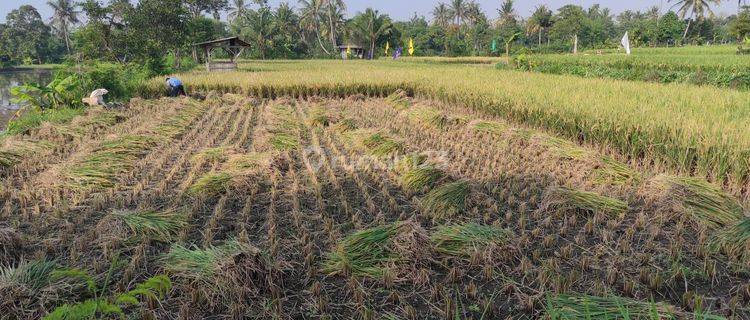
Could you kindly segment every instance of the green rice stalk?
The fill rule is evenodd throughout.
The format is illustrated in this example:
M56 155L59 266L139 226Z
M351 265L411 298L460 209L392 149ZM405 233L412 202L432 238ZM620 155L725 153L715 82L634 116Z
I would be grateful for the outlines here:
M241 254L257 254L258 250L246 244L241 243L236 240L231 240L219 246L211 246L205 249L193 248L189 248L179 245L173 245L169 252L162 257L163 264L166 271L179 277L201 282L214 283L213 278L220 269L223 263Z
M0 148L0 168L7 167L11 167L19 163L25 158L45 152L49 150L54 146L51 142L40 140L41 141L23 140L11 140L9 139L5 141L0 141L4 144L1 150Z
M419 106L417 107L411 108L402 112L409 120L422 123L434 127L439 128L443 128L448 125L450 121L449 121L448 117L438 110L429 107L423 106Z
M272 146L277 150L282 151L292 150L298 148L300 144L298 137L292 133L284 131L271 131L272 136L269 141Z
M194 155L192 159L194 162L215 163L221 163L227 160L229 156L230 152L229 148L225 147L216 147L214 148L210 148L204 149Z
M186 218L183 212L175 211L165 211L161 212L149 211L118 211L111 214L115 217L123 221L130 229L133 235L132 238L137 239L146 239L155 240L163 242L169 242L175 239L179 232L188 225Z
M608 197L592 192L583 191L562 187L550 187L545 193L542 202L541 210L568 211L581 211L594 214L600 212L613 216L623 217L628 208L627 203L618 199Z
M154 130L159 136L167 138L173 138L179 135L205 111L206 109L205 105L196 103L180 110L179 113L169 119L164 123L160 125Z
M400 174L404 174L416 168L425 164L427 160L427 155L420 153L413 153L406 155L396 163L394 169L396 173Z
M587 158L592 154L589 151L576 145L576 144L566 140L554 137L546 136L540 136L541 143L546 146L561 158L571 160L581 160Z
M746 217L739 222L724 229L715 234L709 244L709 248L714 252L720 252L725 254L733 260L746 262L750 262L750 218Z
M233 176L233 175L227 172L209 172L200 177L192 184L188 190L188 193L194 196L209 197L213 197L226 192L230 186Z
M362 134L365 131L355 131L354 134L356 140L363 148L367 149L369 153L376 156L383 157L399 153L403 151L405 147L402 142L396 140L380 132L373 133L363 137Z
M674 202L677 210L685 212L691 215L696 222L703 224L713 229L724 227L738 223L744 216L744 209L737 199L715 186L700 178L686 177L661 176L656 178L656 182L666 189L667 193L668 201Z
M389 95L386 100L394 109L399 110L403 110L408 108L411 106L411 102L406 91L399 89Z
M662 303L644 302L616 296L602 297L583 295L558 294L547 296L546 314L551 319L600 319L604 320L627 319L650 319L654 320L669 319L677 319L675 307Z
M487 133L496 136L500 136L506 133L508 129L507 125L503 123L494 121L477 120L469 123L469 128L474 131Z
M317 107L311 109L310 114L307 120L309 125L315 127L327 127L331 125L336 122L335 117L329 114L327 109L323 107Z
M349 118L345 118L338 122L333 126L333 129L337 132L342 133L351 131L356 129L357 127L356 123L353 119Z
M431 236L431 240L437 252L453 256L469 256L475 252L480 251L491 245L501 245L508 242L512 233L509 230L490 225L483 225L472 223L460 224L440 226Z
M150 150L157 145L158 141L156 137L145 135L126 135L115 139L106 141L96 148L84 159L66 170L64 176L68 181L67 186L74 188L83 188L100 189L114 186L117 176L131 170L139 158L144 155Z
M359 231L344 238L336 247L333 251L329 253L323 268L325 272L331 275L351 273L358 276L367 276L377 278L382 276L385 264L394 261L398 258L389 248L391 238L397 234L398 228L398 224L394 223Z
M408 170L399 176L399 182L404 190L411 193L420 192L426 188L434 186L438 181L444 177L444 173L434 165L425 163Z
M604 156L601 160L602 166L596 170L596 181L600 183L608 183L618 185L622 185L630 183L637 183L642 180L642 176L637 172L629 167L625 164L609 157Z
M421 203L424 213L430 216L434 219L441 219L454 216L464 211L466 206L466 200L471 192L469 183L466 181L458 181L443 185L431 191L421 199Z

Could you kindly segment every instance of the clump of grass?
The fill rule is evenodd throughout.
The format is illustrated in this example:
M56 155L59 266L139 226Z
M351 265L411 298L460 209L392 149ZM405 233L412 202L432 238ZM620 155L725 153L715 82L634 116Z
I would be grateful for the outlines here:
M411 101L409 100L408 93L402 89L398 89L389 95L386 100L394 109L401 110L408 109L411 105Z
M242 154L236 154L230 155L226 161L225 169L231 171L241 171L256 170L262 168L269 167L272 157L271 153L254 152L256 153Z
M173 138L179 135L199 116L204 112L206 108L205 105L190 100L190 104L184 108L177 114L158 126L154 131L160 136L167 138Z
M367 136L360 138L359 143L373 155L382 157L392 155L403 151L404 147L403 143L392 138L380 132L376 132Z
M199 178L192 184L188 190L189 193L194 196L213 197L226 192L230 186L233 176L233 175L227 172L223 172L210 172L205 174Z
M189 248L179 245L173 245L169 252L163 256L162 260L165 270L170 274L189 283L191 287L201 292L211 306L219 305L226 307L243 299L250 299L249 303L269 293L268 285L273 282L272 277L277 271L272 269L272 263L261 251L252 245L234 240L230 240L219 246L210 246L203 249L193 247Z
M221 163L227 160L231 153L235 153L227 147L217 147L211 148L204 149L197 153L192 158L194 162L220 163Z
M351 131L357 129L357 127L356 123L353 119L349 118L346 118L339 121L333 126L331 127L336 131L342 133Z
M323 107L311 108L310 115L307 121L308 121L309 125L316 127L327 127L331 125L336 122L337 122L335 117L328 113L327 109Z
M431 236L431 240L437 252L453 256L469 256L478 251L482 251L489 246L498 246L508 242L511 235L510 231L496 226L488 225L483 225L472 223L467 224L445 225L438 228Z
M461 180L456 182L448 183L434 189L422 198L421 205L425 213L435 219L440 219L453 216L464 211L466 206L466 201L471 192L469 182Z
M400 174L404 174L416 168L425 164L428 158L427 154L419 153L411 153L406 155L396 163L394 168L395 172Z
M131 239L147 239L165 242L172 241L181 230L187 226L187 221L183 212L174 210L157 212L155 211L118 211L111 213L113 217L125 223L130 230L131 234Z
M750 262L750 218L746 217L737 223L728 227L714 235L709 245L710 249L715 252L722 252L731 258L739 261Z
M423 123L423 124L439 128L442 128L449 124L449 118L444 114L438 110L430 107L424 106L417 106L401 112L412 121Z
M507 125L503 123L495 121L476 120L469 123L468 126L470 129L478 132L482 132L490 134L497 136L500 136L506 133L508 129Z
M74 188L83 188L100 189L114 186L117 176L127 172L132 169L137 160L151 149L157 145L159 140L155 137L147 135L125 135L114 139L103 142L97 147L84 159L66 170L64 176L68 181L67 186Z
M39 140L41 141L15 139L10 138L0 140L2 143L2 147L0 150L0 168L5 167L11 167L19 163L25 158L45 152L49 150L53 147L53 144L47 141Z
M65 273L56 274L60 269L55 261L47 260L23 261L14 267L0 267L0 312L4 315L12 315L18 318L28 319L41 318L40 311L54 306L61 302L70 300L88 291L88 286L86 279L66 276Z
M279 151L283 151L292 150L298 148L300 144L300 142L297 136L290 132L284 131L271 131L271 136L269 140L270 143L273 148Z
M740 221L744 216L744 209L738 200L717 187L700 178L687 177L659 176L654 181L658 188L662 189L663 193L660 197L676 211L687 213L697 222L713 229L719 228L734 224Z
M650 302L644 302L616 296L602 297L583 295L558 294L547 297L546 312L548 317L552 319L649 319L657 320L660 319L676 319L676 308L667 304Z
M433 186L444 177L444 173L434 165L429 163L424 163L405 171L405 172L400 175L399 180L402 187L405 191L413 193L422 191Z
M620 185L631 183L636 183L642 180L642 176L636 171L627 166L627 165L609 157L604 156L601 160L601 167L596 170L596 180L601 183L608 183Z
M416 223L411 221L393 223L359 231L345 237L328 256L322 269L330 275L347 274L377 278L382 277L385 270L389 268L394 269L398 263L417 263L424 258L424 249L429 241L425 231ZM410 268L414 266L410 264Z
M569 211L580 211L594 214L601 212L613 216L623 217L628 208L627 202L605 196L592 192L583 191L562 187L550 187L545 192L540 210Z
M581 160L587 158L592 154L589 151L580 147L574 143L560 138L543 135L540 137L542 145L549 147L552 151L560 157L564 159L573 160Z
M211 246L204 249L200 249L195 247L190 248L179 245L173 245L168 253L163 256L164 267L166 271L179 277L201 282L214 283L215 279L213 279L221 270L222 264L231 262L236 257L243 255L258 255L260 251L251 245L242 243L236 240L231 240L219 246Z

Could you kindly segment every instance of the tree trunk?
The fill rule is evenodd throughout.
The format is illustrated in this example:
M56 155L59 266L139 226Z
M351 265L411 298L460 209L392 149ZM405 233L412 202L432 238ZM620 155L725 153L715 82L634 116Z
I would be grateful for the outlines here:
M577 35L578 34L574 35L574 39L573 54L577 54L578 52L578 39Z
M542 35L542 29L540 26L538 33L538 46L541 47Z
M373 60L374 58L375 42L374 40L371 41L370 52L370 60Z
M330 39L333 47L337 46L336 40L335 29L333 21L333 17L332 10L333 9L329 3L328 14L329 19L330 35Z
M176 49L174 52L174 57L175 61L174 62L174 66L175 70L179 70L181 67L181 51L180 49Z
M684 45L684 42L688 32L691 25L692 19L692 14L691 17L688 21L688 23L685 30L683 34L682 41Z

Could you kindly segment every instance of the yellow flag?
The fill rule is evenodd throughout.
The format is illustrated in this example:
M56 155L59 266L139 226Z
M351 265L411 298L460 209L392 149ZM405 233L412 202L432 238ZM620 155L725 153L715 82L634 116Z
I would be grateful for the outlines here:
M413 40L411 37L409 40L409 44L408 53L411 55L413 55L414 51L414 47Z
M352 54L351 53L351 49L350 46L347 46L346 53L348 55Z
M387 42L385 48L385 53L386 57L388 55L389 47L389 42Z

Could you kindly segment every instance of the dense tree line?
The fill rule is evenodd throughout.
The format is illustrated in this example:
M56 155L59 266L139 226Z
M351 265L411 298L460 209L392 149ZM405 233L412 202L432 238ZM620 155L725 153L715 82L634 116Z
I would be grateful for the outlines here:
M512 50L529 50L537 52L553 52L570 51L576 38L580 48L617 48L621 35L628 31L635 46L670 46L686 44L726 43L744 40L750 32L750 10L746 7L737 14L726 17L714 15L712 9L719 0L670 0L675 11L664 12L656 7L643 11L625 11L615 15L609 9L596 5L586 8L575 5L566 5L555 10L541 4L525 17L517 11L513 0L502 0L495 19L491 19L473 0L454 0L436 5L428 17L416 15L407 21L394 21L386 14L371 8L348 17L346 3L342 0L299 0L295 7L287 2L272 8L266 0L141 0L86 0L78 2L71 0L53 0L48 3L55 13L50 19L43 19L34 7L25 5L8 13L5 23L0 24L0 61L7 64L102 60L123 63L138 62L155 71L199 61L200 56L190 44L228 35L238 35L254 45L245 55L254 58L283 58L336 57L338 45L355 44L365 48L369 57L383 56L386 42L390 48L403 47L412 39L418 55L499 55Z

